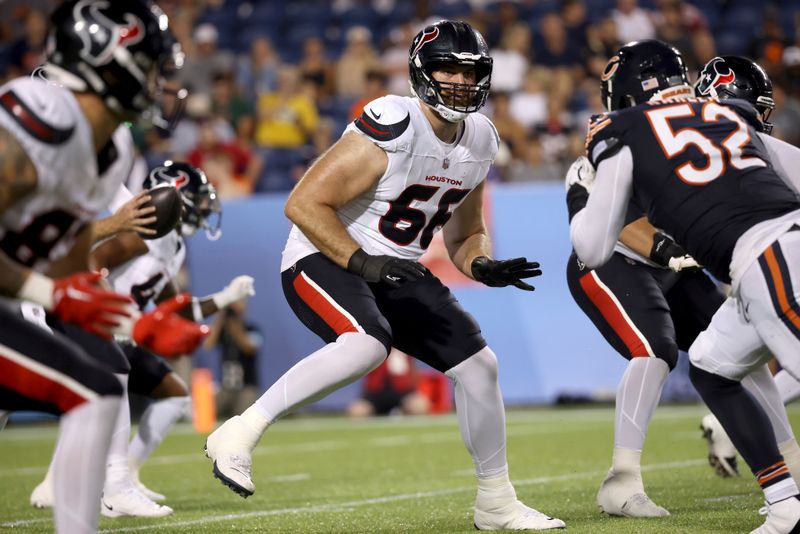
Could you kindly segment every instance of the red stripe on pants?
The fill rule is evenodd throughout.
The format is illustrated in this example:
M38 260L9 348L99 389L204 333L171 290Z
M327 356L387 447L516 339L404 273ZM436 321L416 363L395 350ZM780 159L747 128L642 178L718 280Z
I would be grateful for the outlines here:
M306 280L302 272L294 278L293 283L294 289L300 297L316 314L320 316L331 329L338 335L350 332L358 332L357 325L352 322L349 318L342 313L321 293Z
M631 357L646 357L650 356L644 341L628 322L622 311L611 297L592 275L594 270L580 277L580 283L584 292L619 338L623 341L627 348Z
M23 395L32 399L56 406L61 412L65 413L87 401L86 398L62 384L4 357L0 353L0 386Z

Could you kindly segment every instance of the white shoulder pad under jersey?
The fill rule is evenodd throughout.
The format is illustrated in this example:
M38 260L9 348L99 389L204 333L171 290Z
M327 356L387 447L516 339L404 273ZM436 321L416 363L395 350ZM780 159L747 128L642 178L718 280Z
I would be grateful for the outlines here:
M0 248L16 261L41 271L52 261L68 252L78 231L105 208L129 172L133 161L133 142L129 131L122 125L113 135L111 148L105 153L105 167L99 168L99 158L94 151L91 128L83 115L73 94L64 88L40 80L25 77L16 79L0 87L0 127L15 136L36 168L38 180L37 189L0 215Z
M426 251L434 234L440 230L469 193L484 180L498 150L499 140L496 130L488 118L478 113L470 114L464 121L456 142L447 145L437 138L417 98L386 96L369 103L359 118L348 126L343 135L359 134L367 138L388 153L387 171L378 179L376 186L338 210L338 215L350 235L367 252L416 260ZM301 258L318 251L295 225L291 230L280 269L285 270Z
M186 253L184 241L176 229L161 238L145 241L148 247L148 253L133 259L111 270L108 279L115 291L125 295L130 294L141 309L145 309L152 300L159 295L169 281L177 276L184 261Z

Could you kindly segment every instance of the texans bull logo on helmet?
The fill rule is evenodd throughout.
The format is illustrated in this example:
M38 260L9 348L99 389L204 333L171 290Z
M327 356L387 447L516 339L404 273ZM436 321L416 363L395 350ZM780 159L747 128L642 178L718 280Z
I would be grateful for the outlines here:
M93 65L102 65L108 63L113 57L115 46L127 46L140 42L144 37L146 32L142 21L130 13L125 13L125 25L113 20L104 14L103 10L110 8L110 3L86 0L77 3L74 7L74 16L77 25L84 25L89 28L88 32L76 32L83 44L81 56L84 60Z
M736 77L734 71L726 63L722 58L713 58L703 69L700 74L700 80L697 86L699 93L704 96L708 96L717 97L716 88L723 85L727 85L733 83Z
M411 54L411 58L417 55L417 54L425 44L434 40L439 36L439 28L435 26L431 31L425 31L422 35L419 41L414 48Z

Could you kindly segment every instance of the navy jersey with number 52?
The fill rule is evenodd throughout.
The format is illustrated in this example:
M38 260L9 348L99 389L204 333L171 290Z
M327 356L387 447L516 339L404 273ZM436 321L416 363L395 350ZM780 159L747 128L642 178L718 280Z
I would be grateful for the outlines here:
M615 154L624 146L629 147L633 158L633 199L646 213L651 224L669 233L695 258L721 280L730 282L729 267L734 247L739 237L755 224L800 209L800 200L772 168L765 148L758 136L760 122L752 105L742 100L671 99L664 101L652 102L602 115L590 124L587 139L588 158L596 168L602 160Z

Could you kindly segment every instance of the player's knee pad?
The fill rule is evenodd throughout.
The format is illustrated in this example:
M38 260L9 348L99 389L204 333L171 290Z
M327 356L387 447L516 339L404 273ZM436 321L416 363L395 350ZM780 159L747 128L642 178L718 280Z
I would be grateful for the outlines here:
M496 382L498 378L498 364L496 354L487 346L447 371L446 375L454 380L463 381L466 379L483 381Z
M674 369L677 364L678 358L678 348L674 339L668 338L664 338L651 341L651 348L656 357L666 362L669 367L670 371Z

